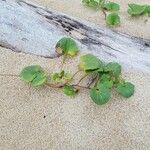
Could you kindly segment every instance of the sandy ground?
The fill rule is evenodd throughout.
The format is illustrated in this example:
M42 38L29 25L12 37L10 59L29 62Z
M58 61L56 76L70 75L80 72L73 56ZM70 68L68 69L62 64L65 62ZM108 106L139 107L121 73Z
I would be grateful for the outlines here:
M96 11L88 8L82 5L82 0L62 0L58 1L54 0L31 0L38 3L39 4L48 8L52 8L53 9L58 10L67 14L93 22L99 25L104 26L106 25L105 22L103 13L100 11ZM131 3L146 4L150 4L150 0L111 0L120 4L120 7L121 9L119 13L121 18L121 26L116 28L114 28L122 32L127 33L134 36L137 36L150 39L150 19L146 16L136 17L134 18L129 16L127 12L128 4Z
M88 90L83 90L74 98L69 98L65 96L61 90L52 89L47 87L35 89L25 84L17 77L2 76L2 74L19 74L20 70L25 66L33 64L39 64L46 70L51 73L60 69L60 62L61 58L53 59L53 60L26 54L12 52L11 50L0 48L0 127L0 149L5 150L42 150L105 150L150 150L150 79L150 75L139 72L124 72L123 75L126 79L134 83L136 87L136 91L133 97L127 100L121 97L113 91L111 100L106 106L97 106L90 100ZM102 25L104 25L103 15L97 12L82 7L79 0L63 0L59 1L49 0L45 1L35 0L40 4L69 13L75 16L84 18ZM125 11L126 5L129 1L129 0L125 2L117 0L122 4L121 16L127 18L117 30L146 38L150 38L150 29L147 24L150 24L150 19L145 24L144 22L147 17L142 17L138 19L131 20L127 15ZM71 72L75 72L77 68L76 65L79 60L79 57L73 59L69 59L65 66L65 68ZM74 9L70 6L72 2ZM136 0L131 2L141 2ZM144 0L143 3L149 2Z

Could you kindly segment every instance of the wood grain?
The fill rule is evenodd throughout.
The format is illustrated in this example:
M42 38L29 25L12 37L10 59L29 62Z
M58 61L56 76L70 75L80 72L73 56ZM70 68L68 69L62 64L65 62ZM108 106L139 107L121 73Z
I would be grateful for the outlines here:
M50 57L52 58L56 56L55 51L55 44L60 38L65 36L69 36L76 40L80 47L82 52L88 52L94 54L106 62L113 61L119 62L123 65L125 69L140 69L141 71L150 73L150 40L135 37L115 31L111 29L103 27L98 26L89 22L88 22L68 16L62 13L57 12L53 10L49 10L40 6L31 3L26 1L4 0L0 0L0 46L11 49L17 52L29 53L46 57Z

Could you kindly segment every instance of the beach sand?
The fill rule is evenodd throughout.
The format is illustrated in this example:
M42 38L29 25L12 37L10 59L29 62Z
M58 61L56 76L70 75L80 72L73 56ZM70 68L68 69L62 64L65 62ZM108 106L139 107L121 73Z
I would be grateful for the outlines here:
M62 0L58 1L54 0L32 0L32 1L37 3L48 8L49 8L63 12L66 14L90 21L102 26L106 26L103 13L100 11L96 11L87 7L86 7L82 4L82 0ZM127 12L128 6L129 3L146 4L150 4L150 1L148 0L111 0L114 2L118 2L116 3L120 4L120 10L119 14L121 18L121 26L117 27L116 29L116 27L113 29L135 36L142 37L148 39L150 38L150 20L146 15L138 17L130 17Z
M33 88L21 81L18 77L8 76L3 76L3 74L11 74L18 75L23 67L34 64L40 64L47 72L51 73L60 70L61 62L61 58L51 59L20 53L16 53L8 49L1 48L0 49L0 149L5 150L35 150L99 150L150 150L150 79L150 75L148 74L136 71L136 72L131 71L129 72L123 71L123 77L135 84L136 90L134 96L129 99L125 99L120 96L114 91L112 93L112 98L109 103L103 106L98 106L93 103L89 97L89 92L86 90L81 90L75 98L66 97L61 90L46 87L40 88ZM63 0L59 1L51 0L44 1L40 0L35 0L38 4L65 12L74 16L83 18L104 26L105 24L103 16L100 12L95 12L82 6L79 0ZM141 2L137 0L124 2L118 0L122 8L120 13L123 19L121 26L115 29L129 34L146 38L150 38L150 29L148 25L150 21L148 17L141 17L138 19L131 19L126 12L127 3L132 2ZM76 58L72 59L68 59L64 67L65 70L69 70L71 73L76 72L80 55ZM143 3L148 3L148 0L144 0ZM81 76L80 74L76 81Z

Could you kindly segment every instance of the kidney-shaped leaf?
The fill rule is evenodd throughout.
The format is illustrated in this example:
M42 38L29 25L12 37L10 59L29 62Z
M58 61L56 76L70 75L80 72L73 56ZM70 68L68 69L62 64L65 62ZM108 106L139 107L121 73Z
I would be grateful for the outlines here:
M116 91L124 97L127 98L131 97L134 93L134 89L135 87L132 83L128 82L124 82L126 83L119 83L116 88Z
M113 76L118 77L121 73L121 65L115 62L111 62L109 63L105 66L105 70L106 72L110 72Z
M141 5L135 4L131 3L133 4L128 4L129 7L128 12L130 15L135 15L133 16L139 15L143 15L141 14L145 13L146 7L146 5Z
M145 10L145 14L146 12L150 17L150 5L147 5Z
M113 26L121 24L120 23L120 16L116 13L112 13L108 15L107 14L106 21L107 25Z
M113 82L110 77L111 76L107 74L103 74L100 78L97 84L97 87L101 87L99 86L103 85L108 88L112 88L113 86Z
M117 3L111 2L107 2L109 3L104 4L103 8L104 6L104 10L105 9L109 11L117 11L121 8L120 7Z
M91 54L87 54L82 56L81 55L79 67L80 69L81 70L86 72L98 70L101 71L103 71L103 63L95 56Z
M31 84L36 87L36 86L40 86L44 84L45 83L47 79L47 76L44 72L40 71L42 72L38 72L37 71L36 76L32 81Z
M56 52L60 54L63 54L71 56L75 56L79 51L78 45L76 43L73 39L66 37L65 37L61 39L57 42L56 47Z
M45 73L39 65L30 65L32 66L28 66L23 69L20 74L21 79L28 83L30 83L34 86L39 86L44 84L47 79L47 77Z
M90 90L90 96L93 101L98 105L102 105L107 103L109 100L111 96L109 89L102 85L100 86L102 87L97 88L95 87Z
M94 8L98 8L101 0L82 0L82 4L83 2L86 6Z
M31 65L33 66L28 66L23 69L20 74L20 76L22 79L23 80L26 82L30 82L35 78L37 71L38 73L41 69L42 68L38 65Z

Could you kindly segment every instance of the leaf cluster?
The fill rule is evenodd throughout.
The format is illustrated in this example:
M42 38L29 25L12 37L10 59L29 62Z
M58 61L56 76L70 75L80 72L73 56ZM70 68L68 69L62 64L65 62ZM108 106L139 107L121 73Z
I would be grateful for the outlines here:
M132 83L124 81L120 76L121 76L121 65L115 62L111 62L107 64L102 63L97 57L91 54L87 54L87 55L82 56L80 60L79 68L86 73L90 74L91 73L96 72L98 75L98 80L95 85L90 91L90 96L91 98L96 104L101 105L107 103L110 99L111 95L111 91L109 91L113 88L121 95L126 98L128 98L132 96L134 92L134 86Z
M120 15L119 17L118 12L120 9L120 5L114 2L112 2L104 0L82 0L82 1L86 6L98 9L100 9L104 12L106 19L106 21L107 25L111 26L115 26L120 24ZM111 12L107 14L106 11L109 12Z
M72 79L73 81L74 76L63 70L62 68L60 72L57 72L53 73L49 76L48 76L42 68L41 66L37 65L33 65L23 68L20 74L21 79L27 83L30 83L32 86L37 87L45 85L55 88L62 88L65 95L70 96L75 96L78 92L80 88L85 88L89 90L90 96L93 101L94 102L99 105L101 105L105 104L110 100L111 96L111 90L114 89L121 95L126 98L127 98L131 97L134 93L134 85L131 83L126 81L121 78L121 71L122 69L120 64L116 62L111 62L107 64L103 63L100 59L95 56L91 54L87 54L80 57L80 61L78 65L79 70L77 72L82 71L85 75L86 76L95 74L96 76L95 80L93 82L92 80L93 86L87 86L86 87L78 84L71 84ZM77 47L78 47L76 43L73 39L67 38L65 37L58 41L56 48L61 47L64 54L64 55L74 56L74 54L76 55L79 50L79 48L77 52ZM80 81L85 78L84 77L80 79ZM47 80L50 76L50 81ZM56 84L52 84L53 81ZM71 51L71 55L70 54Z
M115 26L120 24L120 19L121 21L119 14L118 16L118 12L120 9L120 5L114 2L112 2L105 0L82 0L82 3L89 7L99 10L100 8L105 15L106 24L110 26ZM128 4L128 14L130 14L132 16L139 16L144 14L148 14L149 17L150 15L150 5L141 5L133 3L129 3L131 4ZM111 13L106 13L109 12Z

